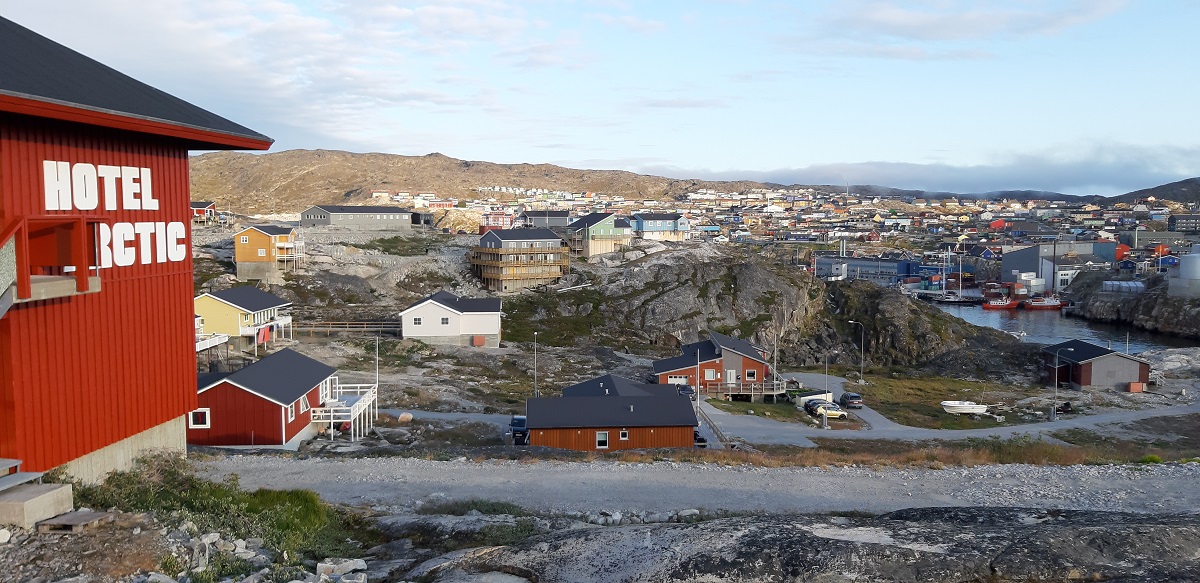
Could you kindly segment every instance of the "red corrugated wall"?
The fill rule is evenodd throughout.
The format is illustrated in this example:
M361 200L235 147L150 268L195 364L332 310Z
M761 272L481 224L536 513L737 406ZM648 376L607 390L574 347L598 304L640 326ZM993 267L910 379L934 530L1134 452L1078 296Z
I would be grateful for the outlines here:
M44 471L186 414L196 406L192 264L188 226L188 252L184 261L142 264L100 270L101 293L16 305L0 322L0 457L25 460L24 470ZM151 136L0 113L0 222L19 216L51 216L57 214L84 214L107 222L181 222L190 226L189 184L187 150L182 143ZM61 212L44 210L43 160L151 168L159 210L103 210Z
M187 436L188 443L199 445L281 445L284 441L281 436L284 419L281 406L226 382L223 382L199 395L198 407L210 409L210 429L188 429Z

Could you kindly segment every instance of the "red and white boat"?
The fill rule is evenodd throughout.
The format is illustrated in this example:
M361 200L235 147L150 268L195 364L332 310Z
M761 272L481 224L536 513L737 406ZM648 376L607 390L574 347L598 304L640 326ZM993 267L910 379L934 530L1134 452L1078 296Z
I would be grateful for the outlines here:
M1047 297L1037 297L1024 301L1024 308L1028 310L1058 310L1062 308L1064 304L1057 296L1049 296Z
M982 308L985 310L1009 310L1016 309L1020 302L1010 297L1002 297L1000 298L993 298L982 304Z

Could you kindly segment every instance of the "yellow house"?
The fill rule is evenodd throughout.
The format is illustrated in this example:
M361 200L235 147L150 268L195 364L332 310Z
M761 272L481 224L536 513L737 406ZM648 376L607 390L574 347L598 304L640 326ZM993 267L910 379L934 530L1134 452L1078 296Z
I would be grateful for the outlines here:
M252 286L242 286L203 294L194 298L195 315L203 320L205 333L229 335L229 344L240 350L254 349L255 355L259 344L266 344L280 338L292 336L292 317L280 311L290 306L290 302Z
M298 265L303 255L303 242L298 240L295 228L270 225L252 225L234 235L234 259L237 269L237 278L244 281L252 279L272 281L278 278L282 268Z

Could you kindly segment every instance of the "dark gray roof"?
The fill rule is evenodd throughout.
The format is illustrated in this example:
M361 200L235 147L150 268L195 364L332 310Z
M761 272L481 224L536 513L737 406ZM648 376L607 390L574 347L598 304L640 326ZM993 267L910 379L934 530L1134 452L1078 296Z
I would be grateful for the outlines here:
M678 395L678 388L674 385L667 385L642 383L611 374L591 379L565 388L561 391L564 397L598 397L602 396L641 397Z
M591 213L578 219L567 226L567 230L580 230L589 228L603 221L614 214L612 213Z
M730 350L764 363L760 352L755 346L744 340L728 336L709 330L708 332L710 339L724 350Z
M1062 343L1047 346L1043 348L1042 353L1053 355L1057 352L1060 363L1066 363L1081 364L1107 355L1114 354L1141 362L1148 362L1143 359L1117 352L1110 349L1080 340L1070 340Z
M644 396L640 397L609 396L583 397L539 398L527 400L527 424L530 429L569 428L600 428L697 426L697 419L689 397L681 395L663 397Z
M225 377L225 379L267 399L285 406L295 402L337 371L336 369L292 350L285 348Z
M623 228L627 229L631 228L631 224L629 222L626 218L618 217L614 222L614 226L617 228Z
M240 286L218 291L210 292L206 294L248 311L253 312L290 305L292 303L252 286Z
M561 241L561 237L553 231L545 228L528 228L524 229L517 229L495 230L490 231L484 236L493 235L502 240L544 240L553 239Z
M527 210L520 213L526 217L553 218L569 218L569 211L563 210Z
M184 128L222 134L269 144L272 139L139 81L4 18L0 18L0 94L51 104L136 119L147 120ZM222 148L227 146L215 140L202 143L206 149ZM157 134L153 129L143 130Z
M699 351L699 362L708 362L716 359L720 356L717 350L717 346L709 340L704 340L682 346L680 356L653 361L653 369L655 374L661 374L666 372L678 370L697 366L697 352Z
M191 208L196 209L201 209L209 207L215 205L215 202L211 201L192 201L190 204Z
M330 214L370 213L402 213L411 212L411 210L406 208L395 206L357 206L335 205L317 205L310 208L318 208L325 211Z
M429 301L433 301L461 313L479 313L502 312L502 300L498 298L464 298L445 291L439 291L412 304L406 308L402 312Z
M291 233L295 230L291 227L287 227L272 225L253 225L249 227L258 230L269 235L286 235Z
M682 215L678 213L636 213L631 216L644 220L666 220L673 221L681 219Z

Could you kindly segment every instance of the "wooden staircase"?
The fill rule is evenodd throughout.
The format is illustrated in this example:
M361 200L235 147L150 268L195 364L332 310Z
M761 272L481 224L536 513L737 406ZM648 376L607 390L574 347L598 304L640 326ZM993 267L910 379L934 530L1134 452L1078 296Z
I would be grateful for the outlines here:
M21 460L0 458L0 492L1 492L20 485L38 480L42 477L43 473L39 472L20 472Z

